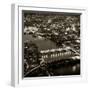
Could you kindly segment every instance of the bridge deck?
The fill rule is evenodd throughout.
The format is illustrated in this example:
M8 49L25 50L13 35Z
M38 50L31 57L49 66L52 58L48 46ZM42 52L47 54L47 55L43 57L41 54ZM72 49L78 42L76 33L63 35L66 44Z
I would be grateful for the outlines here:
M45 63L49 63L62 60L71 59L73 57L75 57L75 55L69 55L67 56L60 56L52 58L47 58L43 59L47 62Z

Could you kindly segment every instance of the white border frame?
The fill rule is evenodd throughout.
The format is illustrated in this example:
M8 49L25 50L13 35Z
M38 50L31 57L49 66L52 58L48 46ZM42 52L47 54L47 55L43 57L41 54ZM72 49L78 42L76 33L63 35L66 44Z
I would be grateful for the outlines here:
M83 82L87 81L87 64L86 64L87 62L84 55L83 42L84 30L86 30L86 20L87 10L85 8L67 7L54 8L52 7L39 7L20 4L12 4L11 11L12 11L11 14L12 14L11 17L12 21L11 19L11 30L12 28L11 37L12 38L11 41L12 46L11 55L11 61L12 59L11 64L11 85L14 86L26 86L37 85L41 85L48 84L47 85L52 82L54 83L52 84L55 84L57 80L59 80L59 83L66 83L79 82ZM77 76L61 76L55 77L57 76L51 77L50 78L48 77L38 78L22 79L22 10L27 10L44 11L60 12L75 13L81 13L81 46L82 44L81 49L81 57L80 55L81 61L81 75ZM49 78L48 83L47 83L46 78ZM41 78L43 81L42 83L42 81L40 82ZM54 79L56 78L58 78L58 79ZM53 79L51 79L52 77Z

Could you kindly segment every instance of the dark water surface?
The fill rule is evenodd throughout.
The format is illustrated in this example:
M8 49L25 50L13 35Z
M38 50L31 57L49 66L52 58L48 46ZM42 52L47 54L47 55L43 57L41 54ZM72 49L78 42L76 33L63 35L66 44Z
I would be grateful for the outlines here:
M47 76L60 76L73 75L80 75L80 61L78 60L76 61L75 61L67 62L69 61L65 62L57 62L59 63L55 62L57 63L54 62L54 64L52 63L51 65L47 65L47 67L40 68L31 73L26 76L27 77L39 77L44 76L42 77Z

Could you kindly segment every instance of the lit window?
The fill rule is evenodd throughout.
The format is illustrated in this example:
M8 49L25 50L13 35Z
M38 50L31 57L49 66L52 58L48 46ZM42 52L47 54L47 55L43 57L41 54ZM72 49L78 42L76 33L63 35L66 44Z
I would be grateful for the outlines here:
M58 54L61 56L61 53Z
M59 52L58 55L59 57Z
M44 55L44 58L46 58L46 55Z
M54 57L55 57L54 53L53 56Z
M43 59L43 56L42 57Z
M47 58L48 58L47 54L46 57Z
M61 56L63 56L63 53L61 53Z
M57 53L56 56L57 58Z
M51 59L53 57L52 53L51 55Z

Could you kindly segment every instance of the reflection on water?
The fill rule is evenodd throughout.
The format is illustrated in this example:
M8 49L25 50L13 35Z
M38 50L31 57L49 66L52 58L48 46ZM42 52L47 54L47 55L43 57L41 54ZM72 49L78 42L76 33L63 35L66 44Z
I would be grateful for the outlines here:
M47 67L42 67L38 69L30 74L27 74L29 75L25 77L30 77L43 76L58 76L71 75L80 75L80 60L76 60L78 61L73 61L67 62L69 61L64 62L60 62L56 63L58 62L55 63L55 62L50 65L45 66Z
M52 68L51 72L52 72L54 76L61 75L79 75L80 73L80 62L68 62L70 63L66 63L55 65L53 65Z

